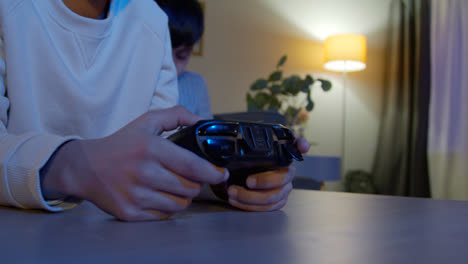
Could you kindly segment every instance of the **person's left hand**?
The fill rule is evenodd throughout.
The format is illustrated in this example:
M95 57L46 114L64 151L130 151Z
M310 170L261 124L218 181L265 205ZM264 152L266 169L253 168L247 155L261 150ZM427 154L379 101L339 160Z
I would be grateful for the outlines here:
M228 189L228 201L233 206L248 211L271 211L281 209L286 204L289 194L292 189L292 181L295 174L295 167L291 166L285 168L281 168L274 170L251 175L248 176L247 181L248 188L235 185L230 186ZM303 138L298 138L296 144L301 153L306 153L311 145Z

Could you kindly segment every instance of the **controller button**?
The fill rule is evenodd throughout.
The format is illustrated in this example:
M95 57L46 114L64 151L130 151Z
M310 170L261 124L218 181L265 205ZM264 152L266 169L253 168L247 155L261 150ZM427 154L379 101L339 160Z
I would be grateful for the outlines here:
M230 140L216 139L208 139L203 142L203 147L205 152L212 157L216 159L221 158L227 158L235 154L235 142Z
M251 150L251 149L245 140L239 140L238 143L238 147L240 154L240 156L244 156L252 151Z
M263 150L267 150L269 149L268 145L266 141L257 141L256 140L255 145L256 150L262 151Z
M268 141L267 130L266 132L265 128L258 127L254 127L254 131L255 141L258 142L263 142Z
M233 136L237 136L238 132L238 125L236 124L213 124L206 126L202 127L198 130L198 134L201 136L213 136L220 135Z

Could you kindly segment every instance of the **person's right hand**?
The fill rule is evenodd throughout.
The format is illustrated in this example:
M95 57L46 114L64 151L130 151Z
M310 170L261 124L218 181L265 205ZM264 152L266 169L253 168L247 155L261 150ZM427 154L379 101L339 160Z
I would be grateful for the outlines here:
M47 194L59 193L64 196L71 196L90 201L106 212L124 221L156 220L168 218L173 214L184 209L190 204L192 199L200 193L201 183L217 184L228 179L228 170L217 170L212 164L193 153L180 147L159 135L163 132L172 130L182 125L191 125L200 119L181 106L164 110L148 112L110 136L100 139L71 141L63 145L57 153L43 179L42 184L43 193L46 198L54 198Z

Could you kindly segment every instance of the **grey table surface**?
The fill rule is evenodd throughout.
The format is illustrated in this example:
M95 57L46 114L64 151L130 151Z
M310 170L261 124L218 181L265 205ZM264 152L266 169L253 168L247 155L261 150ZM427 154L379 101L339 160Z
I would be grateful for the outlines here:
M261 213L242 212L223 205L200 203L195 203L185 212L175 215L172 220L158 222L126 223L117 221L87 202L70 211L53 214L0 207L0 263L203 263L403 263L468 263L468 202L379 196L327 192L294 190L286 207L280 211Z

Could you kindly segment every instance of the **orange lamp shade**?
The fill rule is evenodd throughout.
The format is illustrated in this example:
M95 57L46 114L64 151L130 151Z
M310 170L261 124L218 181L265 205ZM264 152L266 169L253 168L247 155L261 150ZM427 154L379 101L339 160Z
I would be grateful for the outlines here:
M366 69L366 50L367 48L366 39L363 35L355 34L340 34L328 37L325 41L324 50L324 68L331 71L344 72L360 71Z

